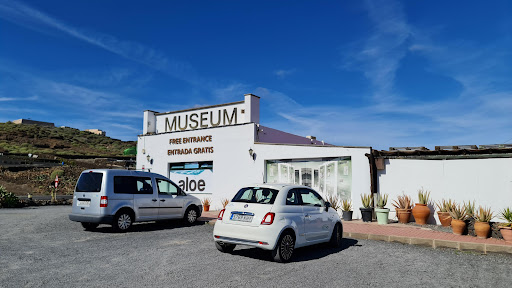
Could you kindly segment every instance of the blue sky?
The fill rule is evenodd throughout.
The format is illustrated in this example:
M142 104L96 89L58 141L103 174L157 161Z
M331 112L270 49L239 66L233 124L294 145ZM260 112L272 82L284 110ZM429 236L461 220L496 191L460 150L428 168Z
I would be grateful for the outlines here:
M304 136L308 134L337 145L366 146L387 150L391 146L425 146L431 149L438 145L495 144L512 142L512 2L508 1L248 1L20 1L0 0L0 122L22 118L29 118L82 129L95 128L105 130L110 137L133 141L142 131L142 111L148 109L161 112L243 100L243 94L252 93L261 97L260 124Z

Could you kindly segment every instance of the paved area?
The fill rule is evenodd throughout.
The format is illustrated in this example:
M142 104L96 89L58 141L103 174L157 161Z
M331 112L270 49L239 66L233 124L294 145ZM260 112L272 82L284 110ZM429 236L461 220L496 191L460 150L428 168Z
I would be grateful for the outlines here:
M486 254L448 249L434 249L413 245L349 238L344 239L342 247L335 249L322 245L318 245L297 249L292 262L285 264L271 262L269 252L245 246L237 246L232 254L217 252L212 239L213 226L202 223L192 226L183 226L180 222L138 223L128 233L113 233L108 225L101 225L94 231L84 231L80 224L71 221L66 217L71 210L69 206L49 206L18 209L0 209L0 287L180 287L341 287L509 287L512 254Z
M508 253L512 254L512 243L508 243L503 240L494 238L482 239L476 237L464 235L456 235L452 233L441 232L426 228L396 223L385 225L380 225L375 222L367 223L360 220L343 221L344 233L344 237L359 239L379 240L383 241L426 246L434 248L450 248L460 250L468 250L486 253L492 252L495 253ZM214 224L219 211L210 211L203 214L203 221L209 221L210 224Z

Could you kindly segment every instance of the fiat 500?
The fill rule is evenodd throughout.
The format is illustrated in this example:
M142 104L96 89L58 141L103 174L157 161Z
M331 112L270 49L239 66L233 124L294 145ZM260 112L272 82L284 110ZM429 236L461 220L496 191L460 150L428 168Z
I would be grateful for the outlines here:
M339 247L342 241L343 229L339 215L331 206L329 202L324 201L318 193L309 187L272 184L262 184L240 189L228 205L219 213L218 218L214 227L213 236L217 249L222 252L232 252L236 245L247 245L271 251L273 259L278 262L288 262L292 258L295 248L326 242L335 247Z

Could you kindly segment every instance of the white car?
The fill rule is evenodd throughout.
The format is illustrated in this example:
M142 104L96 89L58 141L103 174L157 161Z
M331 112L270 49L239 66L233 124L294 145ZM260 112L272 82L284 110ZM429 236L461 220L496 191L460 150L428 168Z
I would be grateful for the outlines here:
M295 248L326 242L330 242L332 247L339 247L342 241L343 229L339 215L331 206L329 202L324 201L318 193L309 187L283 184L259 184L255 186L242 188L219 214L214 227L213 236L217 249L222 252L232 252L237 244L246 245L272 251L272 258L278 262L288 262L292 257Z

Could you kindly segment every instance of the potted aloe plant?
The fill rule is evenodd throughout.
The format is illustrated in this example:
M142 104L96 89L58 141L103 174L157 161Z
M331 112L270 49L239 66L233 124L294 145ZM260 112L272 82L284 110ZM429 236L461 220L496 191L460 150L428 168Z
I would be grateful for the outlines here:
M390 209L385 207L387 203L388 198L388 194L378 194L377 198L377 202L376 206L379 208L375 208L376 215L378 224L382 225L387 224L388 224L388 218Z
M467 234L471 236L476 236L474 227L475 223L475 211L476 213L475 205L475 201L471 202L469 200L467 204L464 200L464 208L466 212L467 218L465 219L466 225Z
M500 212L500 219L507 221L506 223L500 223L499 228L504 240L508 242L512 243L512 211L509 206Z
M453 233L457 235L461 235L463 234L466 227L466 222L463 220L466 220L467 216L466 211L463 205L457 204L454 203L449 212L451 217L452 217L451 225Z
M412 209L412 213L414 217L417 224L424 225L426 224L431 212L429 207L428 206L430 199L430 191L425 190L422 188L418 190L418 198L419 202L415 204L414 208Z
M399 196L398 195L397 200L394 200L393 205L395 208L396 213L399 223L403 223L405 224L409 222L411 214L412 208L412 199L408 196L404 194L404 195Z
M360 209L362 217L363 222L370 222L372 221L373 207L373 198L371 194L372 193L367 194L363 193L361 196L361 200L364 207L360 207Z
M210 207L211 201L211 199L209 198L205 198L201 200L203 206L203 210L206 212L208 212Z
M352 205L351 200L347 200L342 200L341 209L342 207L342 216L344 221L352 221L353 213L352 209Z
M482 238L484 239L488 238L491 227L489 223L490 221L493 217L493 213L490 208L484 208L480 206L478 210L475 214L475 221L476 221L474 225L475 232L478 238Z
M451 199L446 200L442 198L442 201L435 203L438 208L438 212L437 212L441 225L446 227L450 226L452 218L451 217L449 212L452 207L453 207L454 203Z

